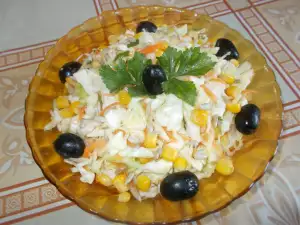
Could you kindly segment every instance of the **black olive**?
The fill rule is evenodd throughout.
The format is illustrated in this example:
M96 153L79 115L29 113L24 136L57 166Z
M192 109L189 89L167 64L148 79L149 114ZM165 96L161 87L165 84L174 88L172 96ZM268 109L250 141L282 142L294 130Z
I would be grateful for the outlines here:
M142 77L144 85L146 89L151 95L155 95L163 93L162 82L166 81L166 76L164 71L161 66L157 65L149 65L144 69L143 73L143 77Z
M78 136L74 134L70 133L63 133L55 140L53 144L56 151L56 152L64 158L78 158L82 156L85 148L85 144L83 140Z
M180 171L182 172L178 172L171 174L164 178L160 185L160 192L163 197L171 201L178 201L187 199L191 198L196 195L199 189L199 184L196 175L189 171Z
M237 59L239 58L239 54L238 51L234 45L230 40L223 38L219 38L221 39L218 39L215 45L217 47L219 47L219 49L217 53L216 52L216 56L220 57L230 52L230 54L225 57L226 60Z
M136 33L142 32L146 31L147 32L155 33L157 29L157 26L153 23L149 21L141 21L138 25L136 29Z
M256 105L252 104L247 104L242 107L240 112L236 115L235 119L235 123L237 130L243 134L248 135L254 133L259 125L260 121L260 110Z
M62 83L65 83L66 82L66 78L73 75L76 72L81 68L81 63L73 61L71 62L69 62L65 64L60 68L59 73L59 77Z

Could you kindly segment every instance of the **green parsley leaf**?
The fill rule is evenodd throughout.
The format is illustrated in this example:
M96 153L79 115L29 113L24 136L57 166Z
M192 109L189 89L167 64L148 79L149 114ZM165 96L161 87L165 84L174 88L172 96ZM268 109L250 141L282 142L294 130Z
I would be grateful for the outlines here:
M151 64L151 60L147 59L142 53L135 52L134 56L126 62L122 59L119 59L113 69L110 65L104 65L100 68L99 72L107 88L112 92L116 92L122 89L128 85L142 85L142 73L144 69L147 65Z
M176 74L176 69L181 53L180 51L177 51L177 49L170 47L168 47L163 54L163 55L157 58L158 59L158 63L161 65L164 70L166 74L169 79L174 76L175 78L174 74Z
M175 79L170 80L163 83L163 88L166 94L173 94L184 101L193 106L195 104L197 95L196 88L193 82L189 81L182 81L175 78Z
M129 56L129 51L124 51L126 52L122 52L117 55L114 60L114 61L118 61L116 60L121 59L125 57Z
M213 68L215 64L207 54L207 53L200 52L200 48L196 47L187 49L183 51L180 51L172 47L168 47L162 56L158 58L158 61L167 74L169 79L179 76L190 75L199 76L203 75Z
M146 58L145 55L142 54L138 52L135 52L134 57L128 61L127 68L128 66L128 71L135 81L135 84L139 85L142 81L142 75L143 71L146 66L151 64L151 60Z
M148 95L148 94L143 84L140 85L139 85L132 87L128 87L128 93L133 97L145 96Z
M133 47L139 44L139 39L137 39L137 40L132 42L127 45L128 48Z
M108 89L112 92L116 92L124 88L126 85L134 83L133 79L127 71L126 69L126 65L125 61L119 59L119 63L115 66L114 70L110 65L103 65L100 69L100 71L99 71L103 81Z
M168 47L162 56L158 58L158 62L164 70L167 76L167 80L162 84L165 93L173 94L184 101L191 105L195 104L197 94L195 85L189 81L182 81L175 78L179 76L190 75L199 76L203 75L213 68L215 64L206 53L201 53L199 48L192 48L181 51L171 47ZM115 92L120 90L127 86L129 86L128 90L130 95L134 97L137 96L143 96L147 95L150 97L146 90L142 81L142 73L146 66L151 64L151 60L146 58L143 54L136 52L132 58L126 61L122 58L129 55L129 52L124 52L117 55L115 60L116 64L113 68L109 65L103 65L100 69L100 74L103 80L110 92ZM129 44L128 48L138 44L138 39L137 41Z

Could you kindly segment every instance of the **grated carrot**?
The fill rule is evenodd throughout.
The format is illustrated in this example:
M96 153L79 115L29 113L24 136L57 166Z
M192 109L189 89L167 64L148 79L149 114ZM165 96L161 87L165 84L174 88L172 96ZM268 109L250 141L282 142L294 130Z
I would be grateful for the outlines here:
M192 140L189 136L179 133L178 133L182 138L184 141L188 141Z
M164 142L164 143L168 143L169 142L160 135L158 135L158 139Z
M147 128L146 127L143 131L144 133L144 137L146 137L148 132ZM141 147L145 147L144 142L143 144L142 142Z
M113 133L114 135L118 133L118 132L122 132L124 137L126 135L126 131L125 131L122 129L116 129Z
M145 98L141 100L141 104L144 110L145 112L147 108L147 106L146 101L145 103L146 98Z
M208 142L209 140L209 134L207 133L203 133L202 135L203 141Z
M84 107L80 107L78 111L78 118L80 121L83 117L85 113L86 107L87 106L82 106Z
M204 76L207 78L215 77L215 74L213 70L211 70L207 72Z
M175 142L177 141L175 137L173 135L171 131L168 131L166 127L164 126L161 127L163 128L165 132L168 136L170 140L168 143Z
M158 49L165 50L166 46L166 43L164 42L159 42L153 45L150 45L140 50L140 53L145 54L153 53L154 52Z
M102 93L102 96L112 97L116 95L117 94L111 93Z
M90 154L90 153L85 147L83 155L82 156L82 157L87 158L89 158Z
M99 139L86 146L86 149L85 147L84 152L83 157L87 158L90 156L90 152L91 153L97 148L103 148L107 143L108 142L104 139Z
M225 81L219 78L214 78L210 79L210 81L217 82L224 84L227 84Z
M130 147L136 147L136 144L133 143L128 140L127 141L127 145Z
M121 105L120 102L115 102L111 104L104 108L100 113L101 117L102 115L103 117L106 112L108 110L118 105Z
M204 85L201 85L201 86L209 97L211 98L211 99L215 104L217 102L217 98L215 94L208 88Z
M196 145L196 149L201 148L199 147L204 146L202 142L199 142L197 146Z
M166 131L167 134L172 141L177 141L174 137L171 131Z

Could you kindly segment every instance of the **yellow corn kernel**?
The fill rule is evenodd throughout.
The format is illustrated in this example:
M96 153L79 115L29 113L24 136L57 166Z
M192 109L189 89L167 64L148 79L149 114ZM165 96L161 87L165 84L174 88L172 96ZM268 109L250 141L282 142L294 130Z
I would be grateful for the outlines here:
M208 115L208 111L200 109L194 109L191 113L191 121L195 124L201 127L205 127L207 123L209 114Z
M165 41L163 42L162 43L160 49L161 50L163 51L167 49L169 44Z
M56 100L56 107L59 109L61 109L69 107L69 103L68 98L63 96L59 96Z
M230 61L235 67L239 67L239 61L235 59L231 59Z
M220 77L222 79L228 84L233 84L235 81L235 79L232 75L228 74L221 74Z
M73 116L74 114L72 110L70 109L72 108L63 108L65 109L61 109L59 112L60 116L64 118L69 118Z
M144 32L140 32L136 34L135 34L134 38L135 36L135 39L139 39L143 33Z
M120 182L125 183L126 177L126 175L122 173L123 174L119 174L113 179L113 183L118 182Z
M216 167L216 171L219 173L223 175L229 175L233 173L234 169L234 168L231 158L227 157L224 157L222 158L217 162Z
M179 152L175 149L167 145L166 144L163 148L161 155L161 157L165 160L174 162L176 160L178 153Z
M124 105L128 105L130 103L131 99L131 97L127 91L123 90L121 90L118 94L118 96L120 104Z
M241 110L241 105L237 103L227 103L226 105L226 109L231 112L234 113L239 113Z
M120 202L124 202L124 203L129 201L131 197L131 194L128 192L122 192L124 193L120 193L118 197L118 201Z
M125 184L126 176L125 174L120 174L116 176L113 181L113 184L115 187L120 193L128 191L128 186Z
M79 114L78 113L79 108L80 104L80 101L75 101L71 103L70 107L73 113Z
M145 164L153 160L153 158L140 158L138 159L141 164Z
M179 157L175 160L174 164L174 168L181 171L181 170L185 170L187 166L187 162L185 158Z
M96 177L96 182L97 182L105 186L110 186L112 185L112 181L110 177L105 174L97 174Z
M145 148L156 148L157 142L157 134L152 133L148 132L147 132L145 136L144 145Z
M157 51L156 49L155 56L158 57L159 57L163 55L164 51L163 51L159 49Z
M149 189L151 184L151 180L145 175L139 175L136 180L136 184L138 189L142 191L147 192Z
M204 41L201 39L199 39L197 43L200 45L204 44Z
M216 140L221 133L220 127L215 127L214 129L215 135Z
M239 93L241 92L240 88L239 88L236 86L231 86L225 89L225 93L229 96L234 97L236 97L238 94Z

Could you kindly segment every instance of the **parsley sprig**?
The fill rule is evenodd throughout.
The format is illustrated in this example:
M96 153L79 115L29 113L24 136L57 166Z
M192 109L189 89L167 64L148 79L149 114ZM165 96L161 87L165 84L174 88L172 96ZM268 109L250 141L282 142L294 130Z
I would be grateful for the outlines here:
M180 51L172 47L168 47L162 56L157 59L159 63L164 69L167 74L169 80L175 77L188 75L199 76L203 75L213 68L215 64L207 54L208 53L201 52L199 47L190 48L183 51Z
M215 64L207 54L207 53L200 52L200 48L196 47L187 49L183 51L180 51L172 47L168 47L162 56L158 58L158 62L165 72L167 76L168 81L163 84L164 91L167 93L176 95L179 98L191 105L195 104L197 94L195 86L193 82L187 81L182 81L175 78L177 77L190 75L197 76L201 76L205 74L214 67Z
M116 92L122 90L126 86L142 86L142 73L144 69L147 65L151 64L151 60L147 59L142 53L135 52L134 56L126 62L124 59L120 58L115 65L103 65L100 69L100 74L107 88L112 92Z
M210 58L207 53L201 52L199 47L191 48L181 51L171 47L168 47L165 51L162 56L158 57L158 63L165 71L168 80L163 83L163 88L166 93L175 95L186 102L191 105L195 104L197 94L194 82L178 80L177 77L190 75L195 76L202 76L214 67L215 63ZM142 73L146 66L151 64L151 60L147 59L142 53L135 52L134 56L126 62L121 57L113 67L110 65L103 65L100 69L100 74L102 77L103 81L111 92L116 92L122 89L127 85L130 96L142 96L147 95L142 79Z

